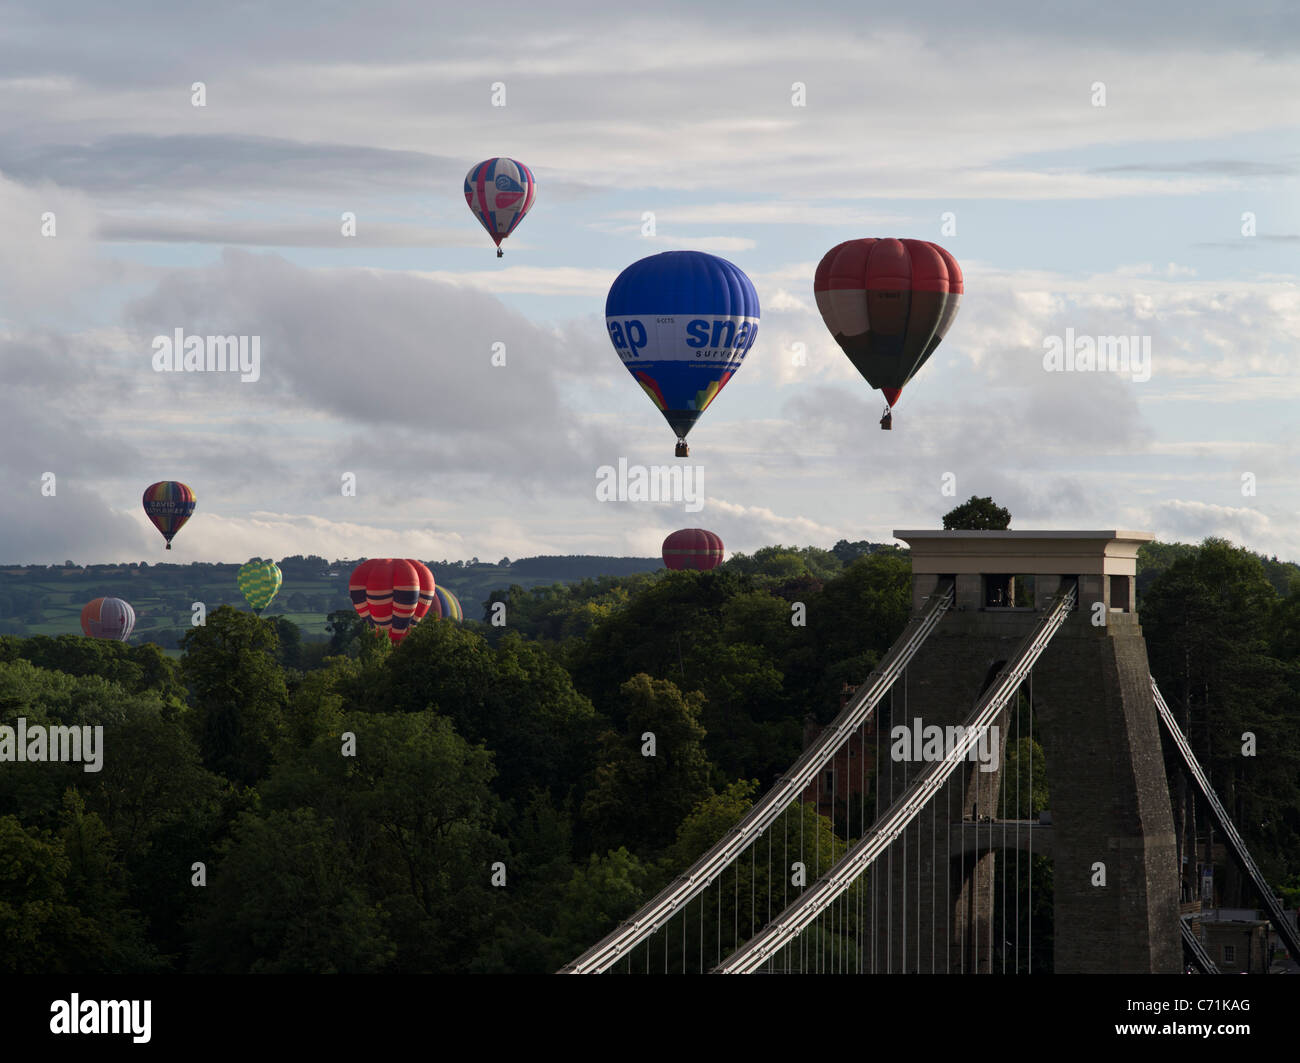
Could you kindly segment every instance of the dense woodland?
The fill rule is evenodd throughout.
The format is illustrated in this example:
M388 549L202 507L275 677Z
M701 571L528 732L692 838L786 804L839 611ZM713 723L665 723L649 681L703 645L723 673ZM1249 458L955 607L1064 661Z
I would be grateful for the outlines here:
M841 542L833 549L769 547L708 572L651 572L492 593L506 608L506 624L423 622L396 649L375 640L348 609L329 614L329 641L307 653L295 623L222 606L184 636L179 661L152 644L126 645L75 636L0 637L0 723L104 725L104 770L86 774L78 764L0 763L0 970L11 972L536 972L554 970L581 952L715 840L800 752L806 715L825 723L839 710L842 686L864 680L907 621L910 567L905 551ZM1300 586L1291 567L1209 539L1200 547L1155 544L1142 553L1141 609L1153 670L1266 874L1300 903ZM828 857L844 847L824 819L809 826ZM1035 777L1022 815L1051 806L1045 780ZM655 732L661 755L641 757L639 735ZM1244 730L1258 735L1258 757L1240 756ZM792 602L806 605L807 626L792 626ZM506 865L506 886L491 885L491 866ZM192 885L194 862L206 864L206 886ZM345 732L356 735L356 756L342 756Z

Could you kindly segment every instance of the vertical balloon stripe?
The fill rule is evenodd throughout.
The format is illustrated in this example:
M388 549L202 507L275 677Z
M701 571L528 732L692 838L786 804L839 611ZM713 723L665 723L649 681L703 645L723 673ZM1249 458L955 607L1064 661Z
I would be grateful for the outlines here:
M430 613L439 619L463 620L463 610L457 596L440 585L436 590L436 601Z

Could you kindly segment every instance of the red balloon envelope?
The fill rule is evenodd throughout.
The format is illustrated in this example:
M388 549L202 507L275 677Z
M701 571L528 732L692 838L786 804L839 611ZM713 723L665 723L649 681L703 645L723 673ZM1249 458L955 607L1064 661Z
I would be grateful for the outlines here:
M382 558L368 560L356 566L349 580L349 593L358 614L378 632L387 633L392 643L400 642L414 625L427 613L434 594L433 575L421 562L404 559Z
M370 571L383 559L371 559L362 562L354 568L349 581L349 595L355 610L362 619L370 621L369 608L367 600L367 583Z
M849 240L831 249L822 259L815 273L814 289L817 305L825 323L856 369L873 387L881 390L892 409L903 387L930 357L954 321L963 291L962 272L954 257L939 245L916 239L872 239Z
M436 597L436 586L434 577L430 569L420 561L410 561L416 570L419 580L419 588L418 599L412 623L418 622L428 613Z
M708 570L716 567L722 562L724 550L722 540L715 533L702 529L683 529L672 533L663 541L662 554L665 566L671 570Z

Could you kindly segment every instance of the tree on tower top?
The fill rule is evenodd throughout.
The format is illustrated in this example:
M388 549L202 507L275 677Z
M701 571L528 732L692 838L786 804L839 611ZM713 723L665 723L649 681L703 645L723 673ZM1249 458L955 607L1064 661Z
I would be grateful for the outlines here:
M1011 515L1008 510L997 505L991 497L980 498L972 495L970 499L947 513L943 518L943 526L945 530L1008 530L1011 519Z

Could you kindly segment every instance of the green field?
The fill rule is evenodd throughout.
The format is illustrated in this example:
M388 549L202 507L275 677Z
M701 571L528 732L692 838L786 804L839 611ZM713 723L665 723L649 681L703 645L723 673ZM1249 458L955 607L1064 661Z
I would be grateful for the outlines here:
M222 605L249 608L236 587L237 565L196 563L162 565L28 566L0 570L0 634L56 636L81 633L80 609L96 597L118 597L130 602L138 617L132 642L154 642L174 652L179 638L192 626L192 603L202 602L209 613ZM458 595L467 618L481 620L490 593L517 585L526 589L605 575L621 575L660 568L659 559L585 558L531 558L505 564L466 563L431 565L438 583ZM327 619L330 612L352 608L346 584L354 562L328 563L318 557L281 560L284 584L263 615L282 616L299 627L306 641L328 639Z

